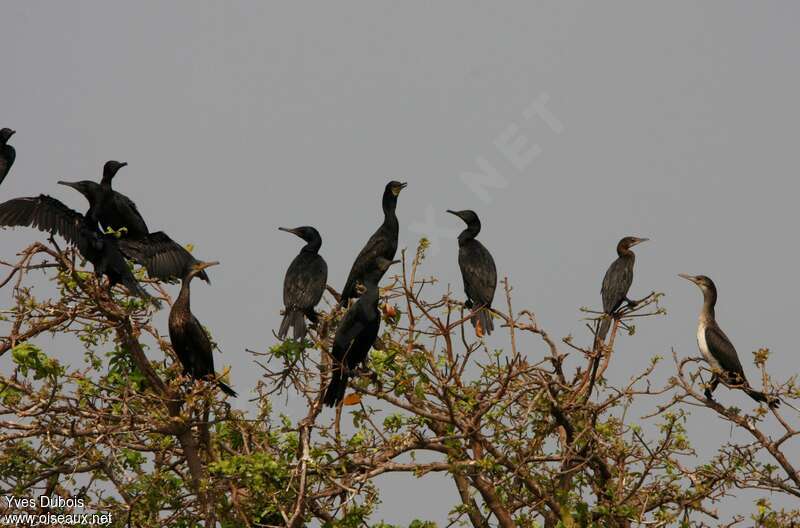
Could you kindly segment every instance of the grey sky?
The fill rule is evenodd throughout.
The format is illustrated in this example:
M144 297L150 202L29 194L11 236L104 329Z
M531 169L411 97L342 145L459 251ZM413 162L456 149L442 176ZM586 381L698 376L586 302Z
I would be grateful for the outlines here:
M453 234L462 227L445 209L475 208L484 223L481 239L515 287L515 306L532 308L552 334L584 336L578 306L599 306L599 285L620 236L634 234L653 238L639 249L633 295L664 291L668 317L644 322L636 336L622 340L612 378L623 381L656 354L696 355L695 320L701 303L698 288L675 277L676 272L708 273L721 289L717 316L753 377L750 351L763 346L772 348L771 371L781 376L798 371L796 336L798 188L797 125L800 120L800 32L796 31L800 6L791 2L548 2L404 2L170 2L5 2L0 22L3 61L0 126L14 127L18 160L0 191L5 198L47 192L82 210L86 207L78 193L55 185L56 179L96 179L105 159L129 161L114 183L137 202L151 229L162 229L181 242L195 244L198 258L219 259L223 265L212 270L212 287L197 283L192 306L222 345L235 388L245 397L259 376L244 348L266 348L278 323L283 273L301 242L275 228L311 224L320 228L332 285L341 288L354 256L380 221L380 193L390 178L410 182L400 198L401 247L413 247L422 232L443 234L426 268L461 293ZM453 487L422 482L402 487L415 509L386 500L381 514L387 521L404 522L418 516L442 521ZM498 150L495 140L514 126L541 152L520 170ZM477 171L482 157L499 172L498 188L486 187L489 202L465 185L461 174ZM710 451L730 435L706 410L697 410L690 425L705 427L699 444ZM556 130L538 115L525 119L525 109L546 94L547 108L563 127ZM28 230L3 234L2 259L36 236ZM720 388L720 399L751 410L748 397ZM436 229L420 228L427 215L435 221ZM531 356L543 354L540 345L530 345Z

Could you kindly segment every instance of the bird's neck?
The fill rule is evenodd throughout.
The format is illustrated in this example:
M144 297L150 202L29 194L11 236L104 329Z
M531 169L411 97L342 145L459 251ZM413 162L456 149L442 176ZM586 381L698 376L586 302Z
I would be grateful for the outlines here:
M715 291L706 289L707 290L703 290L704 300L703 306L701 312L701 319L706 319L715 320L715 305L717 301L717 295Z
M321 247L321 239L310 240L305 246L304 245L301 249L302 252L306 252L314 254L318 253Z
M397 196L389 190L385 190L382 201L382 208L384 213L385 219L394 218L396 221L396 213L395 213L397 202Z
M184 310L188 311L190 307L190 283L193 276L188 276L183 279L181 284L181 288L178 296L174 302L171 310Z
M480 225L469 225L466 229L461 232L458 237L459 244L462 245L466 243L475 239L480 231Z
M635 259L635 255L631 249L626 247L620 246L618 246L617 251L619 257L624 258Z
M366 279L364 283L366 290L359 299L365 307L377 307L379 295L379 288L376 280Z

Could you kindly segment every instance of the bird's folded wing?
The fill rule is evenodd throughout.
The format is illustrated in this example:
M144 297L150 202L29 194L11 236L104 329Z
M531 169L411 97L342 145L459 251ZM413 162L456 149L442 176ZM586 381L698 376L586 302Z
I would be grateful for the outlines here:
M733 345L721 329L715 324L710 324L706 327L705 334L706 342L710 352L726 372L740 374L744 380L744 372L736 351Z

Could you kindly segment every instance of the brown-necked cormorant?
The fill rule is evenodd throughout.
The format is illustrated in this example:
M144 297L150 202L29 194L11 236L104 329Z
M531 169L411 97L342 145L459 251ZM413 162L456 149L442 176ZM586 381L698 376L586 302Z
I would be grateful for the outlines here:
M497 275L495 263L490 253L476 238L481 229L481 224L476 212L469 210L457 211L449 210L447 212L459 217L467 224L467 228L459 234L458 239L459 248L458 259L464 284L464 288L467 298L466 307L477 312L471 320L480 338L484 334L491 334L493 327L492 316L490 311L497 283Z
M388 260L392 260L396 253L398 246L399 223L395 211L399 194L408 184L395 181L390 181L385 188L382 199L382 206L384 214L384 221L378 229L370 238L357 257L353 264L345 285L341 293L341 305L346 306L349 299L357 297L356 286L358 282L362 282L367 271L371 268L376 257L380 256Z
M128 163L111 160L104 164L101 183L85 180L74 182L58 181L59 184L71 187L81 193L88 201L90 205L87 215L104 229L125 230L120 241L120 246L125 255L145 267L149 276L162 280L168 280L183 277L191 267L198 262L184 247L178 244L162 231L151 233L137 207L131 199L112 188L112 180L119 170ZM198 276L209 283L206 272L201 272Z
M389 267L400 261L390 261L378 255L364 275L362 285L364 291L354 304L347 310L336 331L332 351L333 362L330 381L325 392L323 402L330 407L337 405L344 397L348 380L354 370L365 361L379 333L381 320L381 315L378 307L379 295L378 283Z
M755 401L766 403L772 408L776 408L780 404L780 400L751 388L748 382L734 346L716 322L715 317L715 307L717 299L717 290L713 281L708 277L703 275L693 276L686 274L679 274L680 277L690 281L697 285L703 293L704 301L698 321L697 334L698 347L704 357L711 367L713 374L709 385L705 390L705 395L709 400L713 400L713 393L719 383L721 375L727 384L740 387Z
M306 334L305 316L314 324L317 320L317 315L314 309L321 299L325 290L328 270L326 262L319 253L322 242L319 232L314 228L307 225L293 229L283 228L278 229L294 234L307 242L288 267L284 280L283 298L285 307L284 316L278 332L278 337L283 340L292 327L294 340L302 340Z
M3 128L0 132L0 185L2 183L9 172L15 160L16 154L15 148L7 143L11 136L15 134L15 131L8 128Z
M76 246L83 257L92 263L96 274L109 277L110 287L118 283L123 284L131 293L148 300L152 299L134 277L121 251L115 236L101 233L96 223L85 216L69 208L58 200L46 195L35 197L23 197L10 200L0 204L0 225L11 227L20 226L33 227L45 232L63 237L67 242Z
M628 236L621 239L617 246L618 257L609 267L604 277L601 290L604 316L598 332L598 338L603 341L610 327L611 321L615 313L623 303L634 304L627 296L632 284L635 260L635 254L630 250L633 247L650 239Z
M183 367L183 372L195 379L215 381L222 391L233 397L238 396L227 384L217 379L214 367L213 352L211 341L202 325L192 313L190 307L190 284L193 278L206 268L220 263L216 262L196 262L188 271L182 280L181 289L171 308L168 320L169 335L174 350Z

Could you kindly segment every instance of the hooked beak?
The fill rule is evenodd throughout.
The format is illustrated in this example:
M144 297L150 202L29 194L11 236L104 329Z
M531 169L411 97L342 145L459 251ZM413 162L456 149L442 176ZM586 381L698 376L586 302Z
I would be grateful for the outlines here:
M403 189L407 187L407 182L401 182L399 185L392 188L392 192L395 196L399 196L399 195Z
M210 261L208 262L200 262L194 266L197 271L201 271L213 266L219 265L221 263L218 261Z
M282 231L294 234L296 234L296 229L282 227L278 227L279 230Z
M78 189L77 184L77 182L60 181L56 182L60 185L62 185L77 189Z
M634 244L631 247L638 245L644 242L646 242L650 240L649 238L638 238Z
M397 264L401 262L400 260L392 260L389 264L388 266L393 266L391 265Z
M460 218L461 216L459 212L458 211L450 210L446 210L446 212L454 215Z
M681 273L677 275L679 276L678 277L685 279L691 282L696 283L696 280L694 276L685 273Z
M119 168L125 167L129 165L128 164L127 162L120 162L120 164Z

